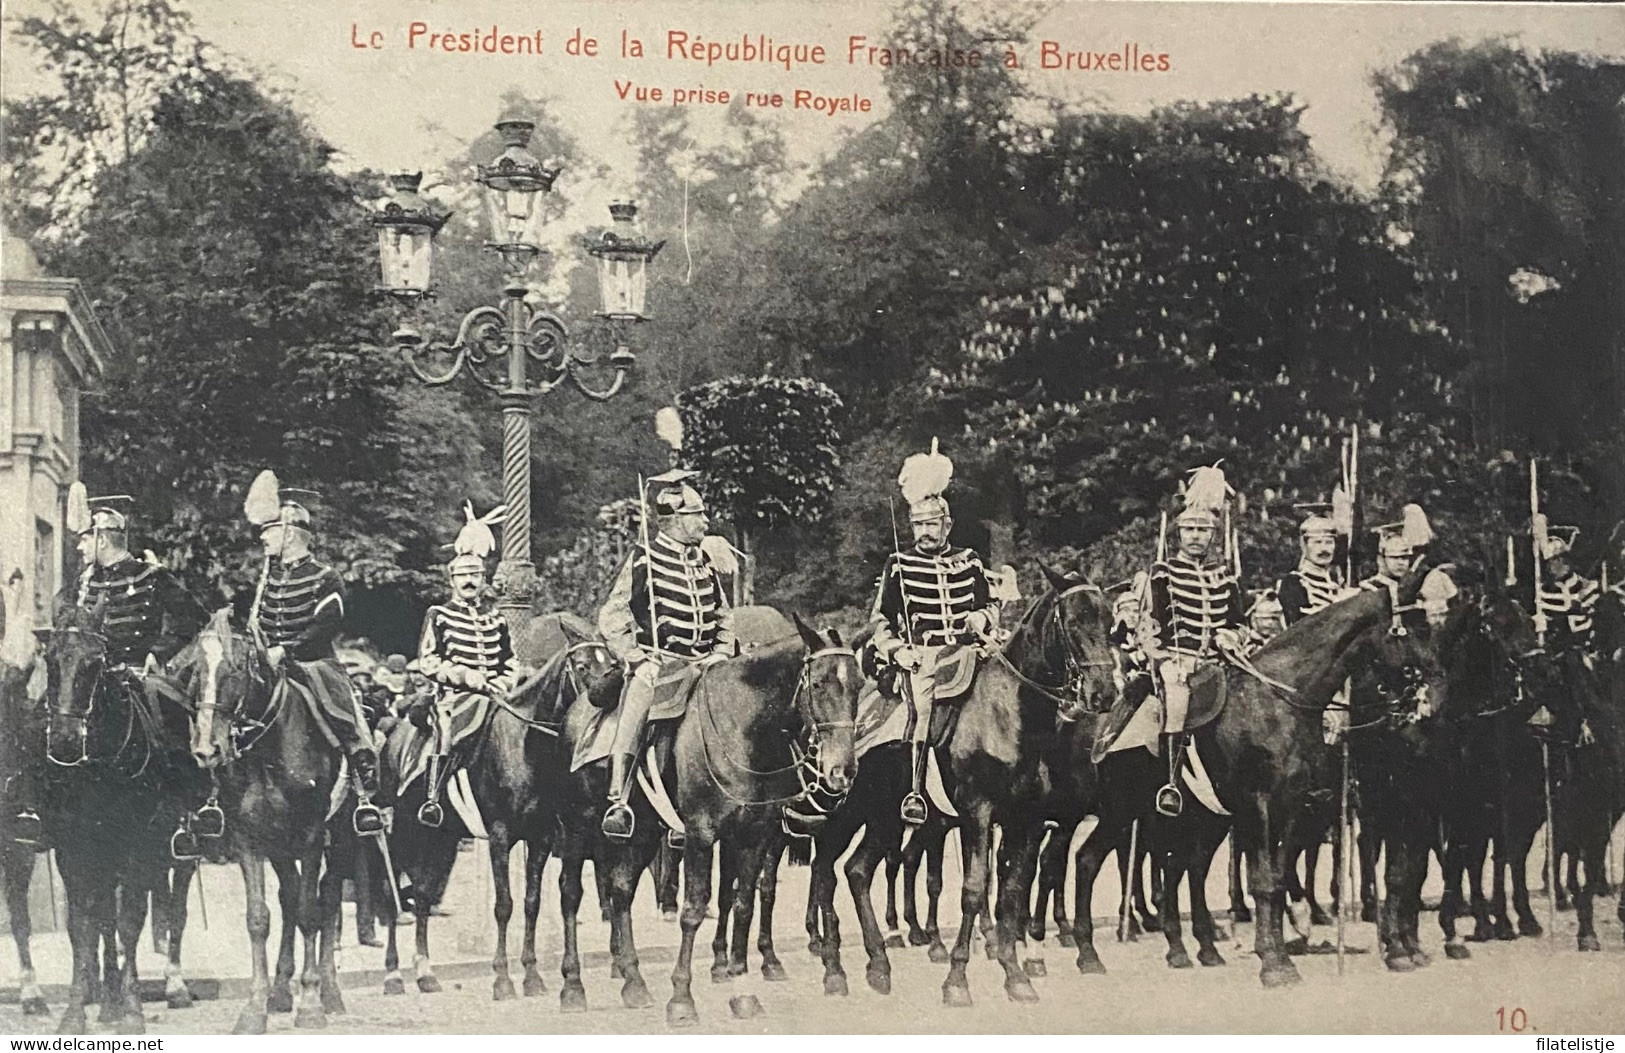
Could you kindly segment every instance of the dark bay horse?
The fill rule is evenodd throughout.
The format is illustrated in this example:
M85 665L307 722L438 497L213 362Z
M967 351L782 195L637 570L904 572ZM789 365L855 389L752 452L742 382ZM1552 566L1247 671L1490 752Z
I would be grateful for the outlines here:
M216 613L184 656L192 665L191 698L194 709L191 744L197 763L214 774L226 820L225 838L244 875L252 986L234 1028L238 1034L263 1034L269 1012L291 1009L295 927L303 938L303 965L295 1025L322 1029L328 1012L344 1012L335 959L344 869L337 851L324 862L329 835L337 850L354 844L346 810L331 824L328 819L342 764L342 751L323 736L308 705L289 686L281 688L263 650L252 636L231 628L225 608ZM271 918L266 898L265 861L276 871L283 929L274 987L268 970L267 949Z
M188 808L201 800L202 778L186 749L185 710L147 692L133 673L108 667L102 605L88 609L63 603L44 650L48 681L45 786L47 835L54 846L67 897L74 970L60 1031L75 1034L85 1031L85 1003L95 990L98 949L108 944L100 983L103 1022L117 1022L126 1033L145 1032L138 990L138 947L151 890L166 880L171 861L170 838ZM178 949L178 930L171 935ZM106 937L116 930L116 943Z
M5 601L0 616L4 623L4 642L0 644L0 868L10 926L19 961L19 1005L24 1016L43 1015L49 1011L36 977L31 954L31 929L29 889L38 854L46 849L45 844L20 844L13 823L26 798L35 809L40 808L39 789L43 783L45 726L43 710L29 697L31 680L39 687L44 677L32 626L22 603L21 574L15 570L0 596Z
M1261 980L1267 988L1293 983L1302 979L1286 952L1282 934L1287 866L1306 841L1299 825L1335 793L1336 774L1322 739L1321 714L1335 692L1355 670L1375 666L1393 670L1416 669L1434 704L1441 705L1447 691L1443 671L1426 647L1399 625L1400 610L1414 601L1422 576L1417 570L1393 593L1372 591L1340 601L1295 623L1250 657L1250 669L1223 668L1227 700L1210 722L1197 729L1196 740L1223 806L1234 815L1237 849L1245 853L1256 912L1255 947L1261 962Z
M676 807L685 827L682 938L673 975L673 995L667 1006L668 1023L681 1026L698 1021L691 990L693 944L711 898L712 848L721 842L724 872L733 877L733 947L743 956L754 912L757 884L767 846L778 843L770 832L781 822L782 806L802 793L799 765L789 746L803 728L815 746L819 776L836 793L849 789L853 764L855 711L863 678L856 654L833 638L825 639L796 620L798 636L710 668L696 688L673 745ZM614 899L630 903L630 890L615 882Z
M946 1005L969 1006L971 997L966 972L973 929L987 904L991 874L989 858L996 823L1001 829L1008 865L1000 870L995 933L988 937L1005 972L1006 994L1014 1001L1034 1002L1038 996L1016 958L1043 830L1043 816L1032 804L1048 796L1044 758L1055 740L1058 715L1062 708L1097 709L1114 693L1108 605L1099 587L1061 577L1046 568L1050 588L1030 605L1005 646L981 668L959 711L945 754L950 796L960 816L963 879L960 926L942 991Z

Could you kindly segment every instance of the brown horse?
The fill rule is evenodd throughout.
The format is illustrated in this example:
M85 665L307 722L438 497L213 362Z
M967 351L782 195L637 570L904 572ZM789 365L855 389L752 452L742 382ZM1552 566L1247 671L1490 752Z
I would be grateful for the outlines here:
M184 657L192 663L191 700L195 710L190 744L198 764L215 774L226 819L225 837L243 872L250 944L251 989L234 1027L237 1034L263 1034L269 1012L291 1009L295 925L303 938L303 967L295 1026L322 1029L328 1012L344 1012L335 963L343 870L332 857L324 874L325 840L331 835L336 847L353 842L343 818L329 825L328 816L343 760L341 750L323 736L311 709L289 685L281 686L256 639L229 626L227 609L216 613ZM265 864L268 859L277 873L283 926L275 986L268 973L267 948L271 917L266 901Z
M1014 1001L1037 1001L1037 994L1018 961L1016 952L1043 833L1043 816L1032 804L1048 795L1044 758L1055 740L1058 715L1063 710L1099 708L1114 690L1108 605L1100 588L1045 570L1051 587L1030 606L1003 649L981 668L959 711L946 751L948 789L960 818L963 876L960 931L949 956L950 970L942 988L945 1005L968 1006L971 1000L966 972L973 929L987 904L990 879L989 855L995 823L1003 829L1002 855L1009 863L1000 869L995 934L988 938L1005 973L1006 994Z
M19 1005L24 1016L42 1015L49 1011L36 977L31 956L31 923L28 893L38 853L45 850L44 844L20 843L14 821L24 804L37 809L45 746L43 713L30 700L28 686L40 671L34 634L21 599L21 573L14 571L3 592L4 643L0 645L0 868L11 929L19 960ZM31 840L38 835L30 829L26 835Z

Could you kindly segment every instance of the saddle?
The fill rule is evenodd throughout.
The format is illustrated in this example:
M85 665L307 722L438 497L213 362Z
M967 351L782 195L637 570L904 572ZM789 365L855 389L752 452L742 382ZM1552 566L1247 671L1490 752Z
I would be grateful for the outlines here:
M1188 682L1189 692L1189 704L1185 725L1185 732L1193 732L1213 722L1223 710L1228 698L1228 670L1225 663L1221 660L1201 667L1191 675Z
M1099 764L1111 750L1113 746L1154 691L1154 675L1147 670L1129 677L1110 709L1096 717L1096 726L1091 753L1091 763Z

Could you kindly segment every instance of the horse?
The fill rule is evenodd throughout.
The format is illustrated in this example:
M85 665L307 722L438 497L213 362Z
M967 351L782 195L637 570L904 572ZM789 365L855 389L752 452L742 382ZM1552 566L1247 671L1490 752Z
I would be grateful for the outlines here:
M324 736L314 714L292 683L280 683L259 641L229 625L229 609L218 610L185 653L193 669L189 688L192 707L191 751L198 764L213 775L226 818L225 836L244 876L251 973L250 991L233 1028L237 1034L264 1034L268 1012L293 1010L294 928L303 936L303 962L295 1027L325 1028L328 1014L345 1012L335 962L344 869L342 851L353 844L352 832L344 821L328 822L336 803L333 799L344 761L339 747ZM274 986L267 970L267 947L271 918L266 899L265 864L268 859L277 873L283 928ZM327 855L325 844L330 836L336 851Z
M1233 663L1221 669L1222 702L1206 714L1193 696L1195 741L1223 807L1234 815L1237 848L1245 853L1256 911L1255 948L1261 962L1260 979L1267 989L1298 982L1302 977L1287 955L1282 935L1287 865L1303 843L1298 824L1313 811L1316 800L1330 796L1336 783L1322 737L1321 716L1336 690L1354 670L1373 667L1420 670L1419 685L1442 703L1447 689L1442 670L1429 651L1398 623L1403 607L1414 601L1422 577L1418 568L1395 591L1371 591L1334 603L1287 628L1239 666Z
M1030 605L1009 639L981 669L959 708L944 754L949 793L960 820L963 873L960 929L949 955L949 971L943 985L944 1003L954 1007L972 1004L966 971L973 928L987 905L991 870L989 859L995 823L1001 827L1008 865L1001 868L994 934L989 938L1004 972L1007 997L1019 1002L1037 1001L1037 994L1018 961L1016 950L1042 835L1042 817L1031 805L1046 796L1044 757L1054 740L1058 715L1065 709L1095 709L1114 692L1108 606L1100 588L1044 569L1050 588Z
M100 989L103 1022L117 1023L125 1033L145 1033L139 996L137 957L150 891L166 879L171 860L170 839L190 805L200 800L200 774L185 750L185 712L128 672L108 667L103 603L90 608L62 604L45 646L48 704L46 740L46 830L55 850L66 893L74 963L72 984L58 1030L67 1035L85 1032L85 1003L95 995L98 947L107 944ZM171 944L178 957L179 928L172 925ZM173 970L171 987L182 982Z
M40 804L22 791L25 785L38 788L42 781L41 765L45 749L43 715L31 699L30 685L39 687L44 672L27 609L22 604L21 571L14 571L4 588L0 616L4 623L4 639L0 646L0 868L9 919L19 963L19 1005L24 1016L45 1015L48 1008L34 970L31 952L31 924L28 892L38 854L46 849L45 844L21 843L13 823L26 797L33 808Z
M672 748L676 808L684 826L684 904L681 919L682 938L672 976L673 994L667 1005L667 1022L678 1027L698 1021L691 990L693 945L711 895L712 848L721 841L724 871L734 874L734 953L742 959L753 913L757 882L770 830L781 821L782 805L802 794L801 766L792 755L787 731L796 716L813 744L819 780L836 793L848 790L852 776L856 703L863 679L856 653L833 637L823 638L796 619L797 636L710 668L697 684ZM629 907L632 889L622 882L623 868L615 868L614 896L617 910ZM750 996L735 1004L735 1013L751 1015Z

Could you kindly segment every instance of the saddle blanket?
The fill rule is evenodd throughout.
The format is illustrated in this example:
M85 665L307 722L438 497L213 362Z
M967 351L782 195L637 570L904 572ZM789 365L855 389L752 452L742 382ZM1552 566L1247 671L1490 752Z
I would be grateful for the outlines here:
M464 742L483 727L491 706L489 695L470 692L458 692L448 696L437 704L441 712L449 711L447 718L450 726L450 734L446 751L449 756ZM399 779L397 794L404 794L417 779L425 774L434 743L434 734L413 726L413 734L402 744L393 760Z
M1135 748L1143 748L1153 753L1158 751L1162 720L1161 703L1155 694L1150 694L1137 708L1134 714L1107 750L1107 754Z
M1221 816L1232 815L1220 802L1210 777L1201 758L1197 744L1193 738L1185 752L1181 773L1184 785L1197 800L1210 811Z
M685 834L685 828L677 809L667 789L659 767L655 748L651 744L645 752L643 762L637 769L636 778L647 800L667 828L679 834Z
M662 670L654 685L655 694L648 718L648 723L680 717L685 713L689 699L704 671L699 665L680 662ZM608 710L593 709L579 733L572 729L574 745L570 771L575 772L589 764L608 758L612 752L619 706Z
M901 699L885 694L876 681L865 682L858 703L856 721L856 758L861 759L867 752L881 745L903 741L907 730L908 709ZM957 645L943 649L933 670L934 694L933 708L955 701L970 689L979 666L979 649L972 645Z

